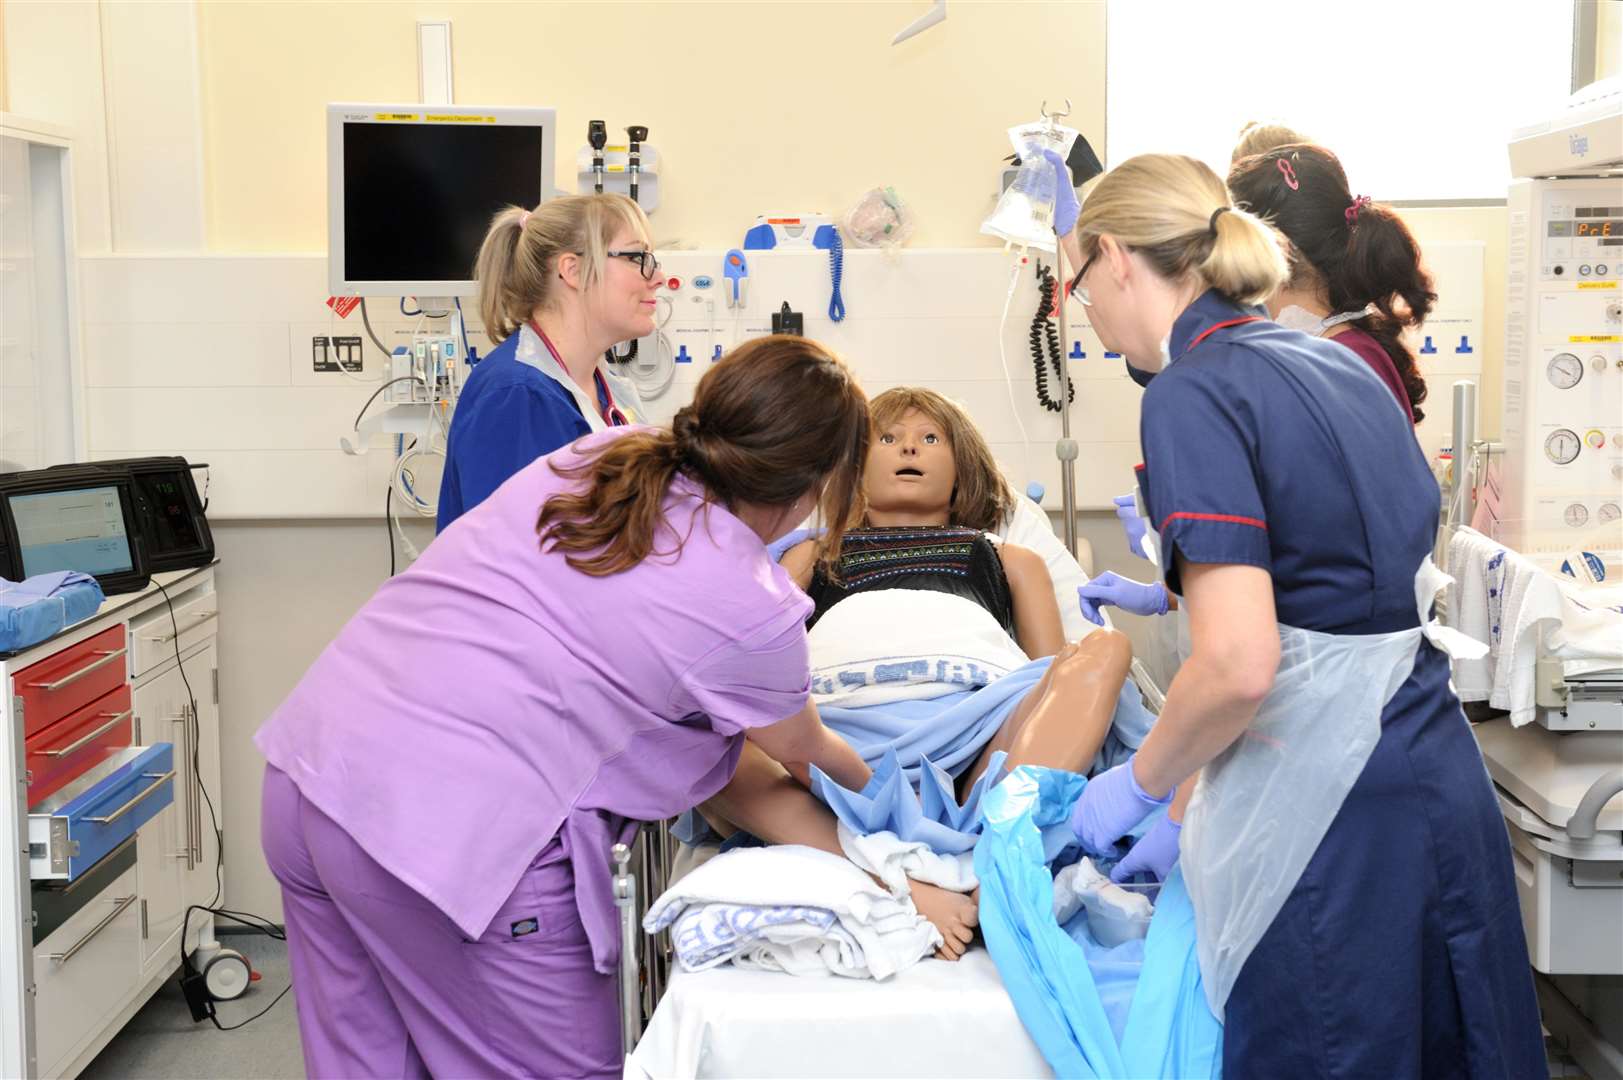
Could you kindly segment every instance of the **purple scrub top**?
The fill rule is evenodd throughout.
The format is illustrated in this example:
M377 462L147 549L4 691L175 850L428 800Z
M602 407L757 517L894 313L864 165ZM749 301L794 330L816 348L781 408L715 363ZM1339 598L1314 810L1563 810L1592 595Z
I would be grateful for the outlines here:
M551 469L638 428L617 428L581 440L529 465L441 534L410 569L386 582L343 629L254 738L270 763L291 777L304 797L351 835L379 864L440 908L470 939L479 937L536 855L567 830L576 865L576 897L601 970L617 956L606 844L626 833L625 821L667 818L717 793L735 770L745 729L781 721L805 706L810 672L804 623L812 605L745 524L719 504L704 505L702 486L679 474L663 503L669 530L656 539L655 554L627 572L595 578L540 550L534 525L547 497L580 487Z

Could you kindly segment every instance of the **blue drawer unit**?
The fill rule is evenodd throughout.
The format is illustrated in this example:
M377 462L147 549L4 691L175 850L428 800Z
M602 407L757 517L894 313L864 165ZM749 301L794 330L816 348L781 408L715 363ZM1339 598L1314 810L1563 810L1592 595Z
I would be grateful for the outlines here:
M123 748L28 812L30 875L34 881L74 881L174 801L175 775L172 744L160 743L152 746Z

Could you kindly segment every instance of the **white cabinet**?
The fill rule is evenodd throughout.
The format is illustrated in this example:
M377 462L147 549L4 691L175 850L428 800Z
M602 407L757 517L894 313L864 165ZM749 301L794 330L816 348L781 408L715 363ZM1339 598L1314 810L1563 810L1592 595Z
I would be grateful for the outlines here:
M137 847L146 920L143 939L143 971L171 970L180 958L179 934L184 921L188 928L188 951L212 931L212 916L197 911L185 922L188 905L218 905L218 833L221 802L216 658L218 649L210 635L201 647L193 647L178 665L172 659L141 678L133 691L132 702L144 742L168 741L175 747L176 786L174 804L143 828Z
M0 657L0 736L12 751L0 753L0 788L16 795L0 801L0 835L24 836L29 823L25 700L29 671L56 663L72 650L94 650L104 634L141 640L104 694L126 695L136 744L172 746L173 801L113 850L86 867L73 881L31 880L32 851L19 844L11 861L0 860L0 926L22 926L23 934L0 934L0 1077L76 1076L173 973L181 958L183 922L188 905L217 905L221 780L214 575L211 567L157 575L175 601L173 622L167 597L157 589L109 598L96 616L16 655ZM212 917L193 915L187 949L213 936Z
M39 1076L57 1076L98 1034L136 984L140 964L137 874L128 870L33 949L35 997L35 1046Z

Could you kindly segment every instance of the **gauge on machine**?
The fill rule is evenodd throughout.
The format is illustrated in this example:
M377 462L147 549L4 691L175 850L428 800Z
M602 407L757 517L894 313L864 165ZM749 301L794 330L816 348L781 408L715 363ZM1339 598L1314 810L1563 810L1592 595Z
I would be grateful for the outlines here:
M1553 462L1560 465L1569 464L1577 458L1582 444L1578 435L1570 429L1562 428L1552 433L1545 441L1545 450L1548 458Z
M1597 516L1600 523L1611 523L1623 518L1623 509L1615 502L1602 503Z
M1590 515L1586 505L1579 503L1572 503L1564 510L1564 520L1567 525L1574 528L1579 528L1587 524Z
M1548 378L1552 384L1561 389L1570 389L1577 385L1583 377L1583 364L1577 356L1571 353L1559 353L1550 360L1547 369Z

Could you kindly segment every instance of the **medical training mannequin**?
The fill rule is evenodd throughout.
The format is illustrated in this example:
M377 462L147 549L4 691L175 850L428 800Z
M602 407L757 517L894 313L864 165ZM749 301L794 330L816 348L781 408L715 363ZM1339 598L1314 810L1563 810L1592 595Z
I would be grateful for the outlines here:
M1429 562L1438 524L1438 488L1393 394L1351 350L1268 321L1258 306L1288 275L1280 238L1260 219L1232 205L1222 181L1199 160L1147 154L1121 163L1091 190L1069 244L1081 268L1076 289L1104 346L1122 353L1145 389L1140 483L1168 589L1182 597L1192 649L1172 683L1155 726L1133 757L1087 783L1070 821L1085 850L1104 852L1170 800L1174 787L1201 773L1177 845L1196 920L1197 950L1207 1002L1224 1023L1223 1074L1233 1076L1527 1077L1547 1072L1509 843L1491 783L1449 680L1453 640L1430 623L1439 581ZM1164 818L1134 847L1165 841Z
M826 521L852 521L870 431L865 398L849 368L816 342L796 335L753 339L710 367L668 428L630 427L593 434L528 466L437 538L409 569L387 581L351 619L254 737L266 760L261 843L280 886L306 1066L310 1077L620 1077L623 1067L615 976L620 942L607 854L638 827L689 810L725 785L746 742L803 773L813 765L845 785L866 785L872 769L820 720L810 699L805 597L765 549L815 508Z
M1265 303L1275 322L1332 340L1358 354L1387 385L1414 424L1423 419L1427 385L1403 336L1426 319L1437 299L1430 276L1423 268L1420 248L1396 212L1350 191L1343 168L1334 154L1320 146L1294 142L1235 162L1226 183L1237 204L1264 218L1288 240L1289 278Z
M1002 543L994 555L1006 575L1016 640L1030 658L1054 657L1038 683L1024 695L958 779L960 793L982 774L995 751L1006 751L1008 768L1027 763L1085 772L1105 741L1132 657L1126 635L1101 629L1078 643L1065 643L1051 581L1042 559L1030 550ZM885 392L872 402L874 431L864 473L865 525L877 528L966 526L982 530L994 528L1014 499L977 429L959 407L927 389L899 388ZM833 816L822 803L764 755L746 753L732 782L700 810L722 830L734 825L770 843L802 843L840 854ZM956 960L968 946L976 921L974 900L921 882L912 882L914 904L941 930L946 943L937 955ZM787 551L782 563L821 605L814 543L808 542ZM908 628L899 625L896 635L904 641Z
M440 532L530 462L589 433L638 421L643 408L632 382L616 374L604 357L613 345L644 336L653 330L657 291L663 286L646 216L635 202L617 193L560 197L531 210L511 206L496 214L477 257L481 317L487 337L497 345L473 369L459 398L449 433L436 525Z

